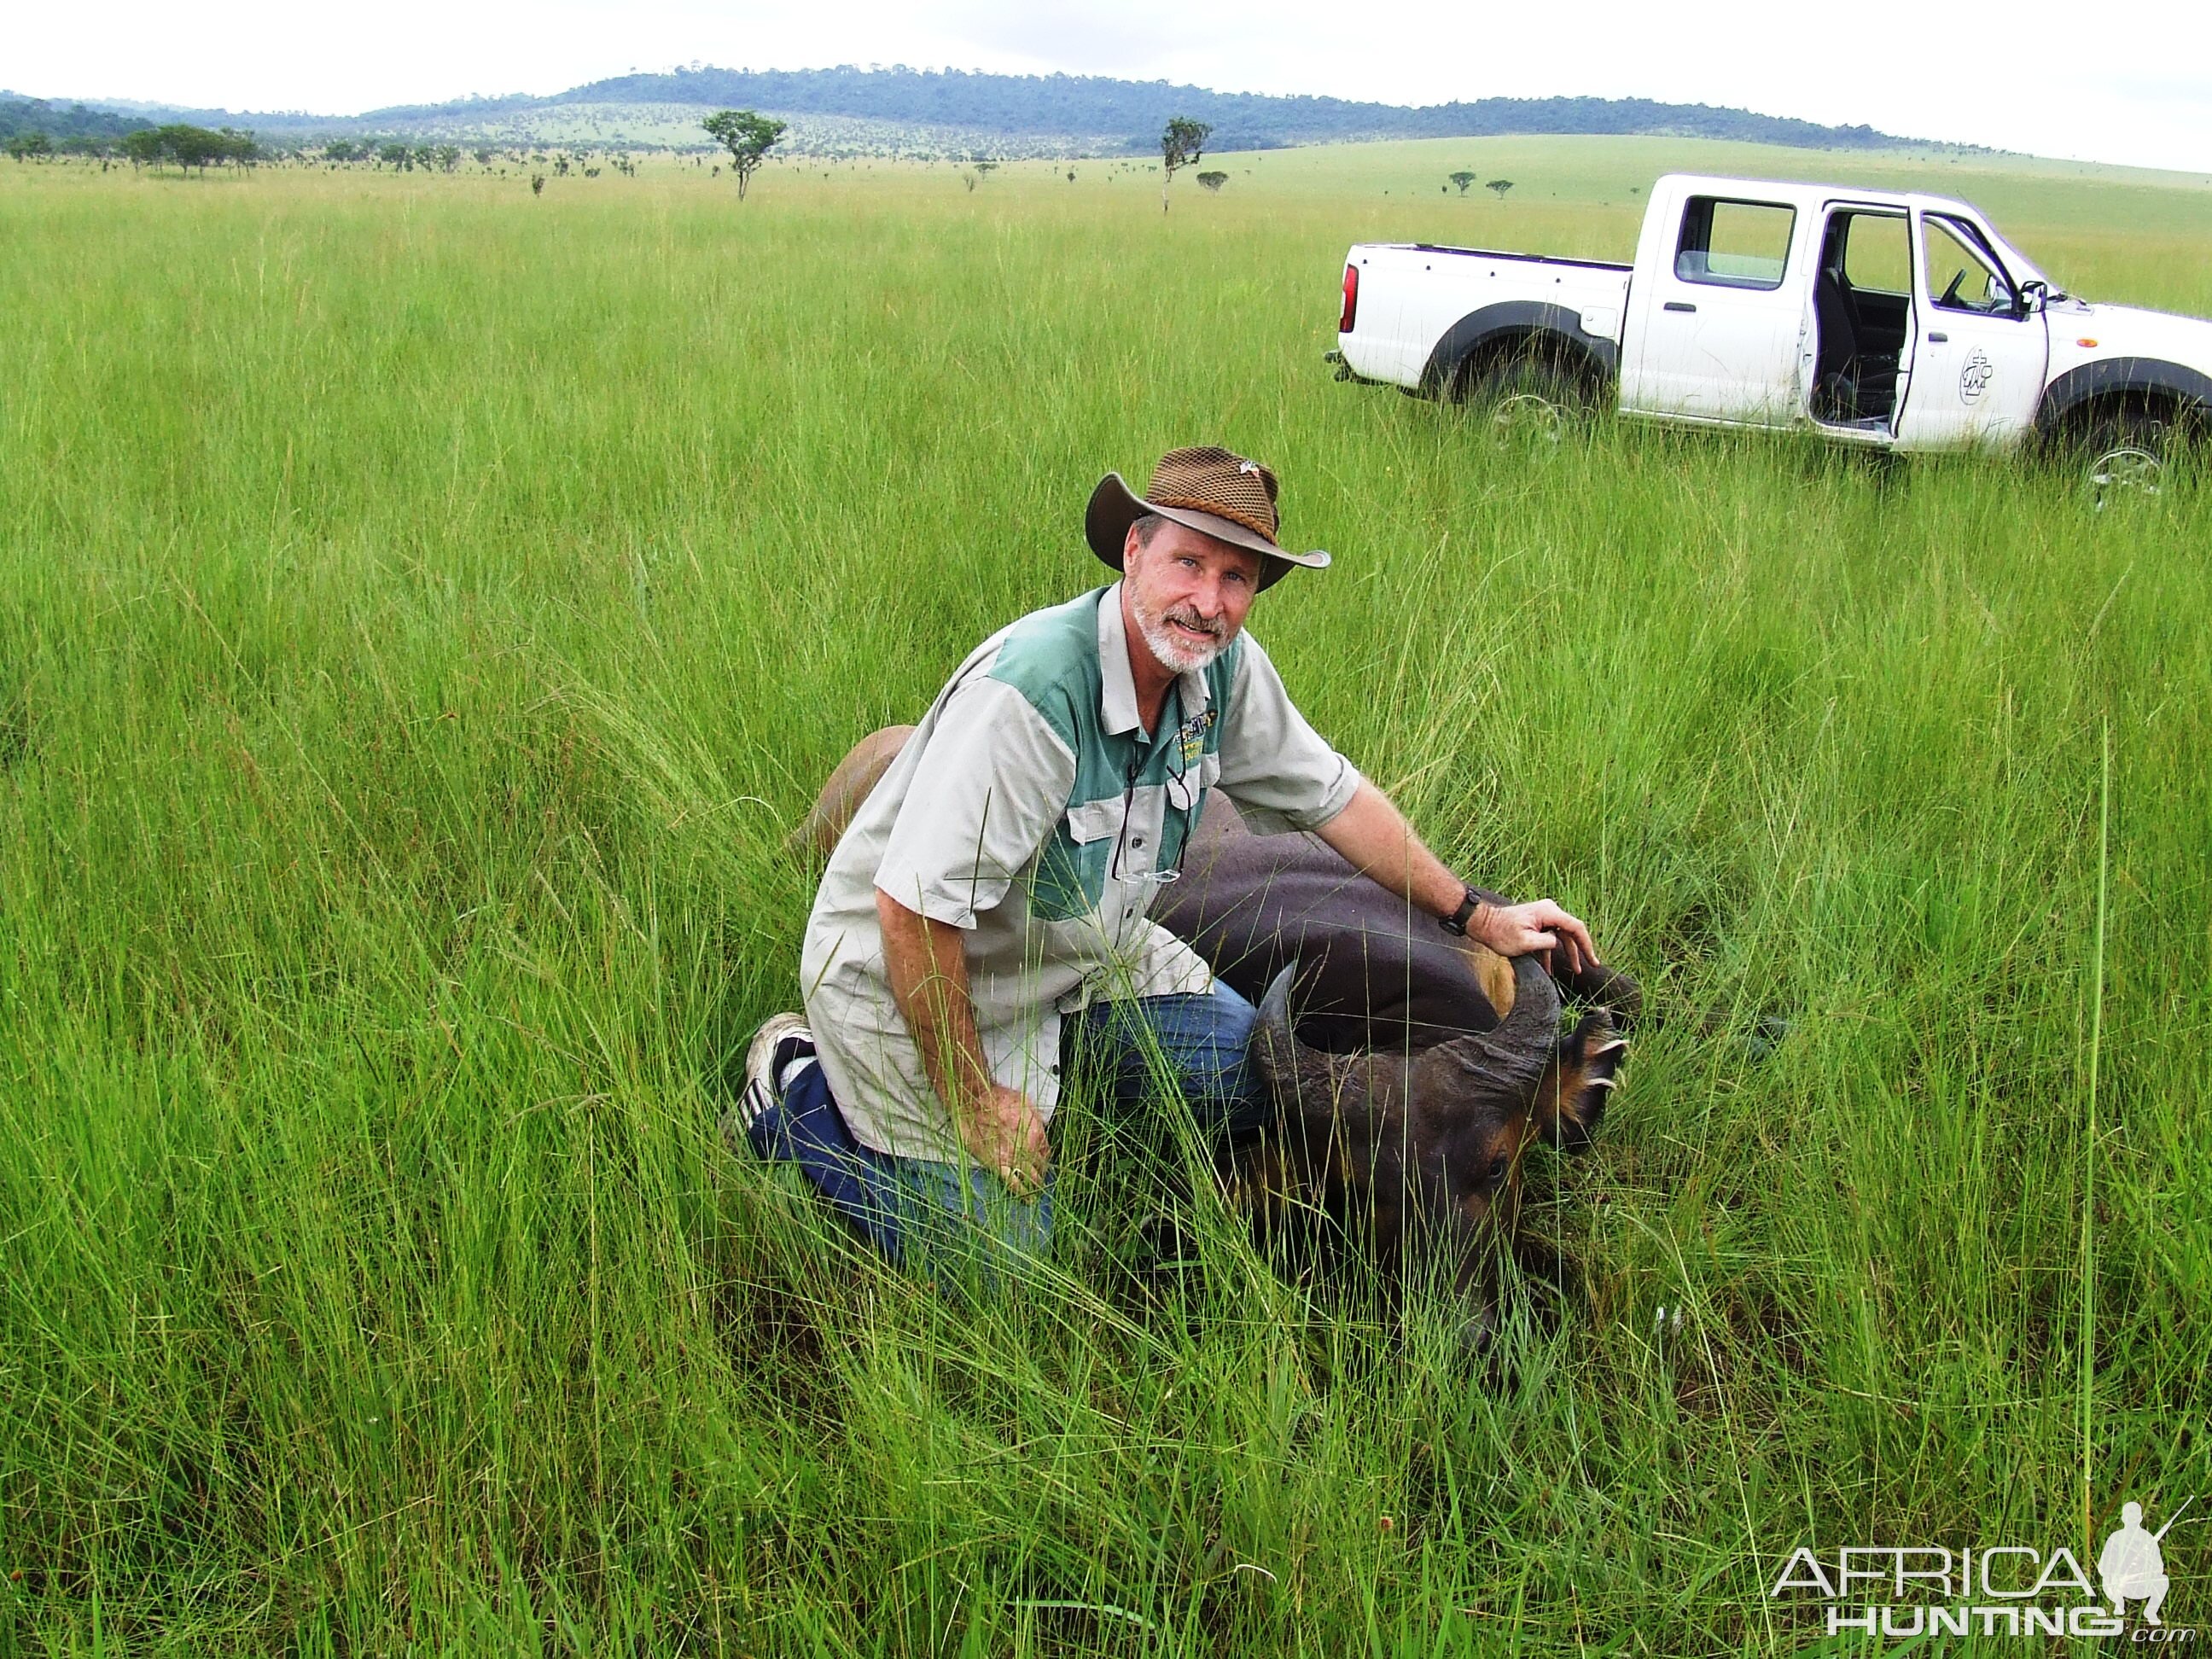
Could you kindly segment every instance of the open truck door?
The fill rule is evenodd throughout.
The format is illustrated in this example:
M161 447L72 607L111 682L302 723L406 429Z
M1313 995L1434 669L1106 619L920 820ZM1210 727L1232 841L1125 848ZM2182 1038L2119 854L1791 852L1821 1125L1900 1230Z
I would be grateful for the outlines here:
M1893 437L1898 411L1909 392L1917 330L1914 323L1913 269L1908 216L1900 205L1843 200L1826 204L1808 298L1800 367L1808 415L1829 434L1845 441L1887 446Z
M2048 334L2040 286L2008 271L1986 230L1960 213L1916 207L1913 211L1917 339L1914 348L1914 368L1896 428L1899 447L1914 449L2014 445L2030 430L2044 391L2048 359Z

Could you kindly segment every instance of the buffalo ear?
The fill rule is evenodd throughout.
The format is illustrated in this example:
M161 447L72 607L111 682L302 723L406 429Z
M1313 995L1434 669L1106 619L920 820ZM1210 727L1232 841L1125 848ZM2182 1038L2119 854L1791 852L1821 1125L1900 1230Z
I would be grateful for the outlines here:
M1540 1080L1533 1109L1534 1123L1547 1144L1572 1153L1584 1150L1594 1136L1626 1054L1626 1043L1603 1010L1586 1014L1571 1036L1560 1042Z

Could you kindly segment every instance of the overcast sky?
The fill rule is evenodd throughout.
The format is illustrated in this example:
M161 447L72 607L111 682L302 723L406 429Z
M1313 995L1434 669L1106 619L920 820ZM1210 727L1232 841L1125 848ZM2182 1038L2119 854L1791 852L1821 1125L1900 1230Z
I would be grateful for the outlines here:
M2212 19L2203 0L2136 0L2124 6L1985 0L1938 5L1808 5L1788 0L1593 0L1574 6L1495 0L1481 5L1339 0L823 0L810 5L697 0L384 0L372 6L308 7L246 0L198 12L134 0L108 0L96 7L18 7L0 50L0 85L32 95L122 97L236 110L293 108L336 114L479 93L549 93L609 75L694 62L731 67L808 68L850 62L1169 79L1227 91L1324 94L1412 105L1495 95L1593 94L1709 103L2031 153L2212 172Z

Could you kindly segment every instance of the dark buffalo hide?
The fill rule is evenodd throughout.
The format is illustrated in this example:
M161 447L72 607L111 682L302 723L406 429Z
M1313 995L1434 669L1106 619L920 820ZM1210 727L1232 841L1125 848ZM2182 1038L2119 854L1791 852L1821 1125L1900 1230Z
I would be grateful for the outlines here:
M1639 1000L1632 979L1592 964L1557 981L1530 956L1505 961L1457 939L1356 871L1314 835L1252 836L1225 800L1211 800L1184 866L1153 914L1261 1010L1252 1055L1277 1110L1273 1129L1222 1152L1224 1179L1264 1231L1280 1232L1287 1217L1326 1218L1338 1235L1361 1240L1386 1273L1426 1267L1467 1298L1469 1336L1487 1331L1492 1317L1486 1270L1492 1243L1510 1239L1516 1219L1523 1151L1534 1139L1578 1152L1594 1133L1626 1047L1613 1018L1632 1018ZM1569 994L1600 1004L1561 1036L1562 983Z

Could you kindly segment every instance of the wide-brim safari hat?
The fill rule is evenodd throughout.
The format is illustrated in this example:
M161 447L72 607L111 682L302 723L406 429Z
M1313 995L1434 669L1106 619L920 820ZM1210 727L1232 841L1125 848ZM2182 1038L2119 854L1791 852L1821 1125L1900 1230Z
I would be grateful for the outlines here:
M1279 544L1278 480L1263 465L1218 447L1192 447L1169 451L1155 465L1148 490L1138 496L1117 472L1109 472L1095 489L1085 511L1085 535L1092 551L1112 569L1122 570L1127 528L1140 516L1156 514L1224 543L1255 551L1263 556L1260 588L1267 587L1294 565L1322 569L1332 562L1326 550L1290 551Z

